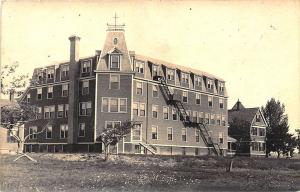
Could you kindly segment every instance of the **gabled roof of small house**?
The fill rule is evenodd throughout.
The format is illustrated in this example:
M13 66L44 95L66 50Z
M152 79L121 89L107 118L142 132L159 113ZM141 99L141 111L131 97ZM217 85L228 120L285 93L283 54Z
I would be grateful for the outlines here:
M228 122L232 122L233 120L233 119L237 118L237 119L246 121L250 123L251 124L253 119L254 119L256 114L259 109L258 107L254 108L245 108L238 110L228 110Z
M233 106L231 110L228 110L228 122L232 122L234 118L241 120L243 120L250 123L251 124L253 119L254 119L256 115L259 110L259 107L251 108L245 108L239 100L238 100L234 106Z

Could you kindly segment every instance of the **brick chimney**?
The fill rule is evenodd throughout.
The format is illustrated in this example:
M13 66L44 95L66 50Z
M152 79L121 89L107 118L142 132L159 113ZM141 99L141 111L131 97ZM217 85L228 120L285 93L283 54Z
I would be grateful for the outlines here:
M78 62L79 62L79 45L80 37L74 35L69 37L70 43L70 53L69 74L69 96L68 101L69 105L68 118L68 144L77 144L78 122L78 81L80 65Z

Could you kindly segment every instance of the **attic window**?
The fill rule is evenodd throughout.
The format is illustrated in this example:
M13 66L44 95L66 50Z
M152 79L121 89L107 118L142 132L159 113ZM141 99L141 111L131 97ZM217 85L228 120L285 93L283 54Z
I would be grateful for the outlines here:
M113 42L115 46L118 42L118 39L116 38L115 39L114 37Z
M117 54L111 54L110 57L110 69L113 70L120 70L120 58L121 56Z

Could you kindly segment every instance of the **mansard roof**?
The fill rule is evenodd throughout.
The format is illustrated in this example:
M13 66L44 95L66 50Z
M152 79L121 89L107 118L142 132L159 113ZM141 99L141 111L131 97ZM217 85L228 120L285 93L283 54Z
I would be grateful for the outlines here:
M168 68L177 69L181 71L189 73L193 73L200 76L205 76L212 79L216 79L225 82L224 79L218 77L203 71L196 69L192 69L194 68L187 67L180 65L175 64L158 59L155 59L150 57L137 54L135 54L135 59L141 60L148 61L155 64L160 64L166 66Z

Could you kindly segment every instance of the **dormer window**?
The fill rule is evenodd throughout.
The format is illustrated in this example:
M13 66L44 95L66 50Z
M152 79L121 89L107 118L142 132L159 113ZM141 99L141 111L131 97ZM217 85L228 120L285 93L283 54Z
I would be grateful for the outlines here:
M135 71L139 73L142 73L143 75L144 71L144 62L138 61L136 59L135 64Z
M156 65L152 65L152 75L153 77L158 76L158 66Z
M110 57L110 70L120 70L120 57L122 57L118 54L111 54Z
M91 61L89 60L85 61L83 61L81 65L81 72L84 73L90 73L91 69Z
M175 79L175 71L171 69L167 69L167 79L170 80L174 81Z
M43 79L43 70L42 69L38 69L37 72L37 76L39 81Z
M182 73L181 78L182 76L182 83L184 83L188 84L189 82L189 74L185 73Z
M69 73L69 66L67 65L63 65L65 66L61 66L61 77L68 77Z
M207 82L207 88L209 89L213 89L213 80L208 79Z
M261 118L260 114L257 114L256 117L256 122L261 122Z
M224 83L220 82L219 83L219 90L220 92L224 92Z
M196 86L200 87L201 85L201 77L195 76L195 81L194 79L195 85Z
M47 68L47 78L49 79L53 79L54 77L54 69L53 68L49 68L48 70Z

